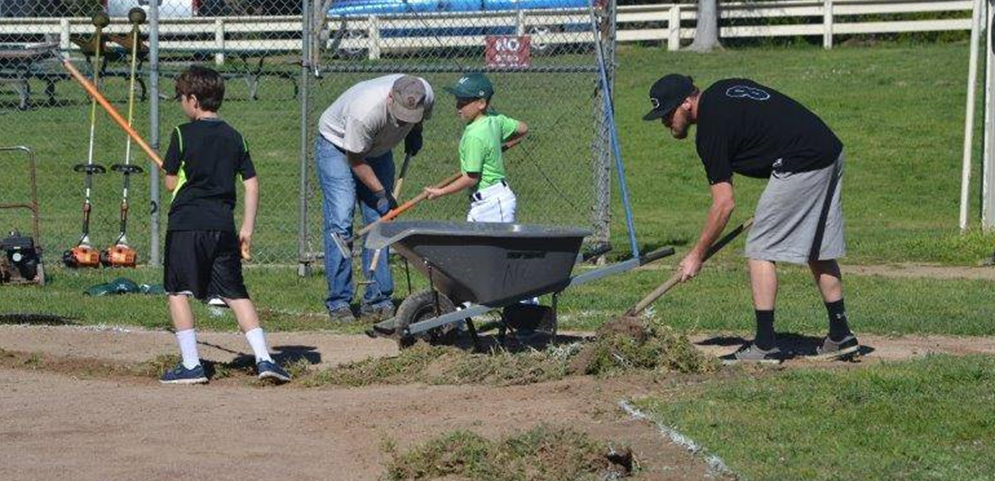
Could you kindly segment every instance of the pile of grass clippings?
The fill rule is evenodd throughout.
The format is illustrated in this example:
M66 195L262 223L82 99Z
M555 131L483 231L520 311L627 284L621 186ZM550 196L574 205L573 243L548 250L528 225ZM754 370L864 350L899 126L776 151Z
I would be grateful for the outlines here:
M492 441L470 431L457 431L429 441L401 455L392 444L384 447L387 453L386 479L393 481L412 481L444 478L473 481L563 481L619 479L632 474L634 462L630 449L597 442L584 433L545 426L538 426L526 432Z
M569 371L573 374L596 375L602 376L637 370L689 373L701 373L715 371L718 366L716 361L697 350L685 336L654 320L632 317L621 317L605 324L598 330L594 341L584 346L578 354L572 357Z
M529 384L557 380L572 375L589 375L608 376L640 371L695 373L710 372L718 366L715 362L698 351L684 336L651 320L625 318L604 324L593 341L565 346L550 346L543 350L529 350L518 352L496 349L488 353L473 353L453 347L432 346L420 343L402 351L398 356L368 359L320 371L303 379L306 386L339 385L356 387L377 384L400 384L421 383L435 385L483 384L500 386Z

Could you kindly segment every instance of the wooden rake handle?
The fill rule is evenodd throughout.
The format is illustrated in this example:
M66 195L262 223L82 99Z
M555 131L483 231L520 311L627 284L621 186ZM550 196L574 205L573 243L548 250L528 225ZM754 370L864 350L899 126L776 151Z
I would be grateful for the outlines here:
M409 210L427 198L428 194L423 191L422 193L399 206L386 214L376 221L364 227L353 236L354 239L359 238L367 234L378 224L392 220L401 214ZM449 177L437 184L432 188L442 188L458 180L463 174L460 172Z
M681 282L682 272L678 270L667 280L626 312L625 316L634 316L639 314L647 307L657 300L677 284ZM713 244L706 252L702 261L705 262L742 233L750 228L753 222L753 218L750 218Z
M154 163L161 169L163 168L163 163L156 151L149 146L149 145L98 90L96 86L78 71L68 58L60 53L56 52L57 57L63 66L70 74L84 89L109 115L114 121L131 139L135 141L148 156L150 160Z

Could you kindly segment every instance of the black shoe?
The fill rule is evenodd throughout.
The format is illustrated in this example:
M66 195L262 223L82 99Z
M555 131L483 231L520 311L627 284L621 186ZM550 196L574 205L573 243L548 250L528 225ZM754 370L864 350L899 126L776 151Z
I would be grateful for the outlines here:
M330 320L334 323L352 323L356 321L356 319L352 312L351 308L347 306L329 310L329 314Z

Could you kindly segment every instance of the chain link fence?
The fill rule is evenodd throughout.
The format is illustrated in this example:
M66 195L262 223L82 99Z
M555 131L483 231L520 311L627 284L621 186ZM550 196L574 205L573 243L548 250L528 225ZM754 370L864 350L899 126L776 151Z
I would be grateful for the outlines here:
M108 170L93 176L90 240L100 250L117 240L123 176L109 168L126 160L126 137L99 108L91 125L92 102L49 52L61 50L87 77L97 75L102 93L126 116L129 106L132 36L127 12L136 7L147 13L147 22L138 25L137 78L133 111L135 129L163 153L174 126L187 121L173 98L173 78L192 64L210 64L227 79L226 99L220 114L247 138L261 182L261 196L253 262L307 271L322 253L321 194L315 178L313 153L319 115L344 91L357 82L392 73L420 75L433 85L437 97L433 118L425 123L425 147L412 162L401 198L409 198L458 170L458 142L464 127L455 112L455 100L441 89L466 72L486 72L495 85L494 108L531 126L527 141L505 155L509 180L519 198L520 222L591 227L594 242L608 241L611 155L595 52L599 34L611 60L614 29L612 6L598 3L592 11L586 0L481 1L455 0L447 2L344 0L127 0L0 0L0 117L5 145L26 145L37 153L42 237L47 265L58 264L62 253L80 240L85 176L73 168L91 159ZM128 240L139 253L139 263L158 265L170 196L159 188L160 176L138 148L131 148L131 161L146 169L131 180ZM0 203L29 199L27 164L11 152L0 154L7 175L0 177ZM459 221L464 219L468 203L464 196L452 196L417 207L411 217ZM0 228L30 231L29 216L24 212L2 210ZM100 35L101 57L97 64L95 12L105 12L111 19Z
M467 72L485 72L495 86L492 108L529 125L529 135L520 146L504 154L508 180L518 199L518 222L592 227L592 242L607 242L609 220L610 152L596 58L596 35L605 35L605 45L613 45L610 12L603 4L596 5L594 17L587 0L541 0L518 2L456 0L449 2L362 2L315 0L306 13L313 17L305 101L307 146L315 144L319 117L340 94L357 82L393 73L405 73L422 77L433 86L436 101L432 118L424 122L424 148L411 162L399 201L416 196L422 188L443 180L459 170L458 146L464 125L456 113L456 98L442 90ZM315 260L322 252L321 191L315 179L313 148L307 149L307 237L303 261ZM456 195L420 204L411 215L418 218L463 221L469 202L465 195ZM400 150L395 160L400 164Z

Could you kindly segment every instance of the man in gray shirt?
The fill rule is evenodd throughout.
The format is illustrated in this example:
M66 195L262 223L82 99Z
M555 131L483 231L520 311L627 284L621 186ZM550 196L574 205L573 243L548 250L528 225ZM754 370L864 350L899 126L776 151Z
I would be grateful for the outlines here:
M316 151L317 176L323 192L324 246L325 274L329 289L325 304L333 321L350 322L355 319L350 306L354 294L351 259L343 257L331 237L334 232L344 239L352 236L354 211L358 200L364 221L368 226L397 206L390 193L393 188L395 167L391 150L404 140L405 154L416 155L422 145L422 122L430 117L434 101L432 87L423 79L409 75L393 74L358 83L344 92L321 116ZM370 269L372 252L364 248L362 256L363 271L368 281L361 304L361 314L380 319L393 315L393 283L388 263L380 262L371 276Z

